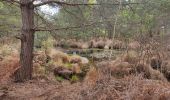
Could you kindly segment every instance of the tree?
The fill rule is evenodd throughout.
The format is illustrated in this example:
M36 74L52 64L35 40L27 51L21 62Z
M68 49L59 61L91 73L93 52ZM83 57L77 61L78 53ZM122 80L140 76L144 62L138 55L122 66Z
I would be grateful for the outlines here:
M21 45L20 62L20 68L16 73L16 75L15 80L19 82L25 81L26 80L30 80L32 77L33 59L33 53L34 39L34 35L35 31L48 31L64 29L71 29L71 28L75 29L87 26L93 25L95 23L85 24L85 25L83 24L79 26L62 28L54 29L47 29L49 28L42 29L42 30L36 27L35 26L34 20L35 14L34 12L35 8L43 5L50 4L48 5L59 6L71 6L75 7L80 6L93 6L114 5L118 5L121 3L108 3L100 4L93 2L93 0L89 2L85 1L83 3L71 2L73 0L69 0L71 1L69 3L68 0L67 0L64 2L59 1L55 0L41 0L41 3L37 4L32 3L36 0L19 0L21 1L15 0L2 0L8 2L12 4L14 4L20 7L22 21L21 36L20 34ZM128 5L128 3L123 3L120 5ZM139 4L137 3L130 3L133 4ZM88 13L86 13L87 15L85 16L88 16Z

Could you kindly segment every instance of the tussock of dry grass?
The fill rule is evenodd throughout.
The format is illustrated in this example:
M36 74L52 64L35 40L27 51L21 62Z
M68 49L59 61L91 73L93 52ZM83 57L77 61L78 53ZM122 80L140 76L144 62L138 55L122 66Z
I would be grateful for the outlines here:
M0 75L0 83L3 82L1 83L6 82L7 82L14 73L19 67L19 59L17 55L15 56L9 56L5 58L1 61L0 62L0 72L1 70Z

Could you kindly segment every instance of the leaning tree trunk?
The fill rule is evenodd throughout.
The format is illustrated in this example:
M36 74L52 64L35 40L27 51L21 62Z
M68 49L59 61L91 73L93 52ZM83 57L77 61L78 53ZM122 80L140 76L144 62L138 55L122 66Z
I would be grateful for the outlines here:
M32 77L33 60L33 53L34 37L34 10L33 3L29 1L32 1L30 0L20 0L21 4L20 6L21 10L22 22L21 39L21 45L20 62L20 66L21 66L19 70L16 73L15 80L21 82L26 80L30 80Z

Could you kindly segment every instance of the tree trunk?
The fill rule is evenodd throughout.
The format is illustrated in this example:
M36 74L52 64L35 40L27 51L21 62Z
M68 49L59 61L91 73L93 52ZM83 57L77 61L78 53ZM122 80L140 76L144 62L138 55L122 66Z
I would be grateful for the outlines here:
M113 28L111 23L109 22L107 26L108 33L108 37L109 39L113 39L113 29L111 28Z
M34 37L34 32L35 34L34 27L34 11L33 2L32 4L31 0L22 0L20 1L21 3L20 7L21 9L22 22L21 39L21 45L20 62L20 66L21 66L19 70L16 72L15 81L20 82L22 82L26 80L30 80L32 77L33 60L33 53Z

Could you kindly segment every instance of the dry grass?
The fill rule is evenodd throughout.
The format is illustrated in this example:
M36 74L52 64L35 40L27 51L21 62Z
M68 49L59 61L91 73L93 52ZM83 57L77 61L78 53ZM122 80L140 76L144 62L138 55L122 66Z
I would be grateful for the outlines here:
M0 62L0 71L1 69L0 78L0 83L2 83L7 82L14 73L19 67L19 60L17 55L15 56L9 56L5 58L1 61Z
M158 51L153 50L154 46L150 45L145 45L143 48L140 43L140 47L144 50L134 51L136 50L129 51L124 54L113 61L97 62L97 66L90 67L90 69L87 73L86 77L83 81L72 84L66 80L61 83L55 81L40 79L42 80L34 80L24 83L19 84L13 83L9 86L7 90L4 90L6 94L5 99L11 99L15 100L26 99L30 98L34 100L57 100L55 99L64 100L169 100L170 96L170 83L166 80L165 76L169 77L170 64L168 59L163 55L166 55ZM66 68L70 67L76 73L80 73L81 71L79 66L82 65L82 58L79 56L70 56L54 49L52 49L47 51L40 56L37 56L34 63L35 73L38 74L42 74L44 71L44 69L41 70L42 66L46 60L46 54L50 57L52 61L49 66L57 65L53 67L62 65ZM10 69L11 67L15 69L17 65L18 67L18 62L17 58L13 57L5 60L0 61L0 67L5 74L0 73L0 77L6 75L9 77L8 70L11 74L14 69ZM154 67L161 61L161 67L157 71ZM131 43L131 49L138 47L134 42L133 46ZM1 66L9 66L9 69L5 69ZM166 59L165 61L164 56Z

